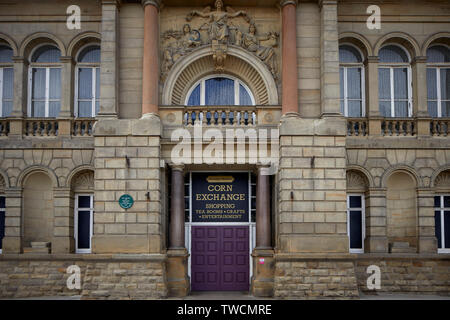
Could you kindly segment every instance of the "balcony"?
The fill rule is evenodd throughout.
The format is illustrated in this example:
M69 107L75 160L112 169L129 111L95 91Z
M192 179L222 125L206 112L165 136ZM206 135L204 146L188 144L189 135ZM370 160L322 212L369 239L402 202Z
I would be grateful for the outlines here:
M0 136L44 137L70 136L75 137L91 137L93 134L93 127L96 120L92 118L63 119L45 118L29 118L23 119L8 118L0 120Z

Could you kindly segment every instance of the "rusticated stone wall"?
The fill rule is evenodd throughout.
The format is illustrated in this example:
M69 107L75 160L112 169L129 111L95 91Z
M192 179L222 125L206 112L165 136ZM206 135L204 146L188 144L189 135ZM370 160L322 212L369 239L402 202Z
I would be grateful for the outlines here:
M154 299L165 298L167 294L165 262L164 255L146 255L127 257L127 255L116 256L108 255L51 255L35 255L14 255L0 256L0 298L18 298L48 296L70 296L81 295L81 299ZM67 280L70 275L66 270L69 265L76 265L80 267L81 275L81 289L75 289L71 290L67 288Z

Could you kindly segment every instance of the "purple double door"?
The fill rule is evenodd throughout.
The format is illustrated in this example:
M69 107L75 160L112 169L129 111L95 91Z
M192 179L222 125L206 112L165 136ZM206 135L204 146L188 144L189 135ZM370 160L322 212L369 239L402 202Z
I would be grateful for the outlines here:
M192 226L191 251L191 289L194 291L249 291L249 226Z

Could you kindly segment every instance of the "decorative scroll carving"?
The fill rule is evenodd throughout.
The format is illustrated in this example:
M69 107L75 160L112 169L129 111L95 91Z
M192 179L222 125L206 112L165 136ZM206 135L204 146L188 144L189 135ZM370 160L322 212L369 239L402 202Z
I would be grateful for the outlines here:
M354 171L350 171L348 172L347 173L347 189L359 190L363 191L367 189L369 185L367 180L365 177L358 173Z
M76 191L81 190L94 190L94 175L92 171L83 171L75 176L73 179L71 184L72 190Z
M436 177L434 185L438 188L443 188L450 189L450 173L449 171L445 171L443 172L442 172Z
M223 12L223 0L215 0L215 11L209 6L202 11L193 10L186 16L186 21L190 22L196 19L206 19L197 29L193 29L190 24L185 24L182 31L177 31L169 30L162 34L163 44L163 56L162 79L164 80L167 74L178 59L183 56L190 53L198 47L210 45L213 52L213 59L216 71L223 71L229 45L236 45L252 53L266 64L276 80L278 77L278 69L276 63L276 54L274 48L278 46L279 33L275 32L258 35L256 25L245 11L236 11L227 6ZM237 25L233 24L234 18L242 17L245 22L248 26Z

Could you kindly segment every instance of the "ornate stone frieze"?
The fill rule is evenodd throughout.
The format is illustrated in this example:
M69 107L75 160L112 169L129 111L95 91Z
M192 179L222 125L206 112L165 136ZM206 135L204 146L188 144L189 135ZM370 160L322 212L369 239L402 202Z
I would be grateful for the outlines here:
M224 70L225 61L227 57L227 52L230 45L238 46L248 51L265 63L276 80L278 77L278 69L275 49L278 45L279 36L279 32L271 32L264 34L258 34L256 24L245 11L240 10L236 11L227 5L223 11L223 4L222 0L216 0L214 10L209 6L205 8L201 11L195 10L187 14L186 19L186 23L181 31L168 30L162 34L163 61L162 72L162 79L164 80L167 74L177 60L199 47L211 46L216 71L220 72Z

